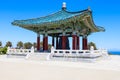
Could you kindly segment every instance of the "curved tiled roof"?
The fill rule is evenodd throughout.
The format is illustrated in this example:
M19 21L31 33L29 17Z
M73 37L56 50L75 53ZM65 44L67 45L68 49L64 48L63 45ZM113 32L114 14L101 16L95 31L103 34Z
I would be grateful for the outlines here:
M86 10L75 12L69 12L64 10L60 10L62 11L59 11L53 14L43 17L31 19L23 20L16 20L13 22L11 23L14 25L19 25L17 26L22 25L39 25L47 23L55 22L60 21L71 18L75 16L77 16L85 12L85 11L89 11L87 10Z
M25 20L16 20L11 23L14 25L19 26L26 29L31 30L35 32L39 32L40 28L49 27L47 28L60 27L62 25L69 26L67 25L72 22L74 23L75 21L75 24L83 24L83 26L89 26L87 27L91 29L91 32L95 32L104 31L104 28L100 27L97 27L94 23L92 17L91 10L88 9L80 11L74 12L70 12L63 9L53 14L46 16L38 18L29 19ZM86 22L85 24L83 19L85 18L83 17L88 17L88 15L90 19L88 19L86 18L87 22L85 21ZM81 27L81 25L74 25L74 26L79 27L77 26ZM83 21L82 23L80 22ZM39 27L39 31L38 29Z

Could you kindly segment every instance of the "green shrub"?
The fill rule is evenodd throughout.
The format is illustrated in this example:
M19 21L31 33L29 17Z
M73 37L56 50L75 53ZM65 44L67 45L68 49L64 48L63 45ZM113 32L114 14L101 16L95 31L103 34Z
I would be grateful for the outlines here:
M0 55L8 53L7 52L7 47L2 47L4 48L0 48Z

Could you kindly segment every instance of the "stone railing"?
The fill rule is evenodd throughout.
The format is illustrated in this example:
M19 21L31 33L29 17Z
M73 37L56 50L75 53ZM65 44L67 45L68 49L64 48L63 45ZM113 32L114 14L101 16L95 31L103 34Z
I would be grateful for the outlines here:
M77 53L75 54L88 53L92 53L90 54L95 53L107 53L109 52L105 49L93 50L94 49L88 50L62 50L54 49L54 47L51 48L51 53L68 53L66 54L70 53L69 54L75 53L73 54Z
M104 49L94 50L95 49L85 50L62 50L54 49L54 47L52 47L51 50L51 56L62 57L92 57L90 58L94 57L92 58L97 57L104 56L108 56L108 51Z
M51 53L65 53L69 54L67 53L71 54L76 53L76 54L87 53L107 53L107 50L93 50L95 51L87 50L52 50Z
M17 49L8 47L7 52L7 54L23 54L34 53L34 48L33 47L30 49Z

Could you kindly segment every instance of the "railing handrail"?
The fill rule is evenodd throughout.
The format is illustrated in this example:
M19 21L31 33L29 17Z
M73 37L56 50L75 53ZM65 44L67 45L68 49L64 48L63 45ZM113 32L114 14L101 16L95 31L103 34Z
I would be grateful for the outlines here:
M51 53L54 53L52 54L57 53L61 53L66 54L64 53L70 54L74 53L78 54L83 53L92 53L90 54L95 53L107 53L107 50L105 49L93 50L94 49L90 50L64 50L51 48Z
M7 52L9 54L15 54L13 53L17 54L21 54L32 53L34 52L34 48L28 49L17 49L8 47Z

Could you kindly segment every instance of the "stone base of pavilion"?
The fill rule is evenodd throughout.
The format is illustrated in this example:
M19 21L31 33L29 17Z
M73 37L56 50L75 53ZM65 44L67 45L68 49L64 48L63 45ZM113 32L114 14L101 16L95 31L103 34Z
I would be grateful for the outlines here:
M34 48L28 49L14 49L8 48L8 49L7 53L8 57L12 57L19 58L17 57L22 58L24 58L28 60L58 60L71 61L75 61L86 60L90 61L91 60L95 60L99 58L99 59L102 58L108 57L108 53L107 50L102 49L100 50L94 50L93 47L89 50L65 50L55 49L53 46L51 49L51 52L35 52Z
M89 54L91 53L82 54L78 55L80 54L74 54L76 53L71 54L65 53L64 54L60 53L30 53L32 54L28 54L25 58L27 60L32 60L43 61L47 61L45 60L50 61L78 61L89 62L93 62L98 60L109 59L109 55L105 53L104 54L100 54L96 53L95 54L93 53ZM59 51L58 49L57 51Z
M50 60L55 61L81 61L90 62L102 59L108 59L108 53L104 51L106 50L102 50L101 52L103 53L98 53L99 50L93 52L97 52L95 53L89 53L88 54L89 50L84 50L82 51L86 53L82 53L78 54L80 53L75 53L75 52L79 51L83 52L80 50L55 50L53 51L52 49L51 53L43 52L45 53L37 52L28 54L25 58L25 59L29 60L46 61L46 60L50 61L48 60L52 61ZM71 52L74 51L74 53L68 53L69 52ZM52 53L54 52L60 52L58 53ZM59 53L62 52L63 51L63 53ZM67 53L65 53L66 51Z

